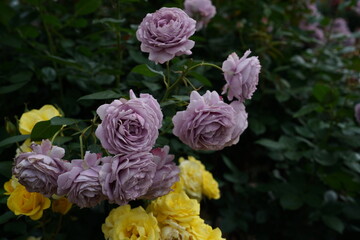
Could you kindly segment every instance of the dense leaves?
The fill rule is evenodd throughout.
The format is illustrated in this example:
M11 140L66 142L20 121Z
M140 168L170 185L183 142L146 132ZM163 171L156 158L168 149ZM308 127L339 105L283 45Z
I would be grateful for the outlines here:
M220 183L222 196L220 200L202 202L202 215L212 226L219 226L227 239L327 239L350 239L360 233L360 128L354 117L354 105L360 101L360 89L359 30L360 16L353 11L356 1L317 1L322 18L314 18L304 1L290 0L233 1L213 0L218 12L205 29L196 33L192 38L196 43L191 56L175 58L169 65L152 64L140 50L140 45L135 36L137 26L146 14L165 6L183 8L183 1L104 0L54 1L35 0L19 1L7 0L0 3L0 51L1 55L0 76L0 103L2 114L0 149L0 179L2 184L11 176L11 162L16 152L17 145L29 137L33 140L49 138L65 147L67 160L84 154L79 145L93 152L101 152L93 132L99 122L95 113L98 106L113 99L127 96L128 90L151 93L159 100L165 117L157 144L161 146L167 143L176 157L194 155L204 163ZM230 53L235 52L240 56L249 48L259 59L262 66L258 89L246 106L249 116L249 126L240 139L239 143L220 152L194 152L172 135L171 118L177 110L184 110L191 90L210 88L220 93L225 82L219 70L200 63L211 62L220 66ZM91 209L73 209L61 220L63 224L56 239L102 239L101 226L110 208L107 204ZM6 207L7 196L1 195L0 204L1 239L25 239L29 236L40 236L45 228L45 239L54 239L53 233L57 231L57 221L48 223L49 216L45 215L43 221L37 223L23 217L17 219ZM46 104L55 104L64 112L63 117L37 123L30 136L20 134L17 130L17 121L23 112L29 109L38 108ZM348 22L356 44L346 46L344 34L331 34L331 25L337 17L344 17ZM313 21L326 30L324 42L314 39L311 32L299 28L301 21ZM165 89L181 78L187 80L174 86L171 97L165 94Z

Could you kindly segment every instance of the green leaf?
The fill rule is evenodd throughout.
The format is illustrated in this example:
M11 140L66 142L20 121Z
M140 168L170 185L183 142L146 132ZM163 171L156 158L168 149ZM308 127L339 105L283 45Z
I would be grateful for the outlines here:
M70 59L66 59L56 56L52 55L49 55L45 57L57 63L65 65L71 66L78 69L82 70L82 68L81 64L78 63L74 60Z
M18 136L13 136L5 139L0 142L0 147L1 147L11 144L18 142L21 142L27 139L28 137L29 139L29 135L16 135Z
M0 216L0 225L3 224L9 220L13 218L15 218L15 214L11 211L8 211L6 212Z
M95 11L99 8L101 4L101 0L81 0L77 2L75 6L75 15L84 15L89 14Z
M283 143L274 141L270 139L264 139L266 138L262 139L261 139L255 142L256 143L258 144L266 147L273 150L281 150L285 148L286 147Z
M0 94L5 94L13 92L21 88L28 83L26 82L19 82L21 83L17 83L6 86L0 88Z
M190 74L193 77L205 86L212 87L212 83L204 76L196 72L190 72L189 76Z
M44 139L51 139L54 135L56 132L60 130L62 126L60 125L51 125L51 120L47 120L49 121L43 121L36 123L31 133L31 139L34 141L40 141Z
M51 25L55 27L59 27L61 26L61 22L60 21L56 16L47 14L44 14L42 17L43 21L47 24Z
M10 179L12 174L11 169L12 169L13 161L1 161L0 164L0 174Z
M51 125L56 126L61 125L59 126L66 125L71 125L79 122L82 120L69 118L59 117L54 117L49 121L51 121Z
M120 93L116 92L112 90L106 90L104 91L103 91L87 95L84 96L79 98L78 101L83 100L93 100L110 99L116 99L121 97L123 95Z
M281 205L284 209L295 210L301 207L303 203L300 197L294 194L284 194L280 199L280 203Z
M266 130L266 128L264 124L262 122L255 118L251 118L250 120L249 118L249 126L252 131L257 135L263 134Z
M165 77L162 71L158 71L153 69L149 66L146 64L142 64L134 67L131 71L132 72L140 74L144 76L150 77L154 77L158 75Z
M308 114L315 111L319 112L323 111L323 107L317 103L312 103L310 104L305 105L301 108L295 113L294 113L293 117L297 118Z
M340 233L342 233L345 227L344 223L337 217L333 216L329 216L325 215L326 216L322 216L322 220L326 226L327 225L330 228Z
M319 83L315 85L312 92L314 96L319 102L324 103L333 102L337 100L339 95L336 88L330 87L330 86L326 84Z
M54 68L50 67L45 67L41 69L41 72L44 78L43 79L48 83L54 81L56 78L56 70L55 72Z

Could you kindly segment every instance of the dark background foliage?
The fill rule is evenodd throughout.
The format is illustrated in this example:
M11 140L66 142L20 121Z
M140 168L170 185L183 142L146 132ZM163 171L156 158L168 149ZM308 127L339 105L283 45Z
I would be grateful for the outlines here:
M312 38L312 34L299 28L300 21L317 21L324 30L338 17L346 18L353 33L359 28L360 16L350 9L357 1L318 1L318 6L323 15L320 20L313 20L304 1L261 0L257 1L235 0L213 0L218 12L206 28L192 37L196 42L192 55L178 58L171 62L172 82L182 69L202 60L220 65L232 51L241 55L250 48L253 56L258 56L262 66L258 89L251 100L246 102L249 124L238 144L218 152L194 152L171 134L171 119L175 112L184 108L192 87L182 85L174 91L172 96L161 103L165 118L157 145L168 144L176 157L191 155L200 158L220 183L222 196L220 200L202 200L202 215L211 225L220 227L226 239L266 240L277 239L353 239L360 236L360 129L354 118L354 105L360 101L360 83L359 32L352 34L358 45L345 45L343 37L325 33L325 41L320 43ZM80 120L75 123L68 119L66 123L71 125L54 141L65 147L67 159L79 158L79 136L83 137L85 148L95 152L102 151L93 136L97 120L91 121L98 106L113 99L128 96L128 90L152 93L159 101L163 96L165 88L162 75L166 73L166 66L152 64L141 51L135 33L138 25L146 14L165 6L183 8L183 1L103 0L56 0L5 0L0 2L0 104L1 108L0 179L1 185L11 177L11 165L18 142L17 120L24 111L52 103L62 109L65 117ZM57 239L102 239L101 225L112 206L103 204L93 209L72 209L64 218ZM1 196L0 239L21 239L42 234L42 226L48 239L57 231L58 216L47 211L41 222L34 222L25 217L17 217L7 210L6 196ZM193 86L220 92L224 82L221 72L214 68L199 67L188 76Z

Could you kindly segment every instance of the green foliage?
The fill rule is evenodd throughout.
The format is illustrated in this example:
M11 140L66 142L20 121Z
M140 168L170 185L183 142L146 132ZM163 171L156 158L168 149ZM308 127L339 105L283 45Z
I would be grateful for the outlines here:
M66 149L66 159L80 158L86 150L101 152L94 132L99 121L95 113L98 106L117 98L128 98L128 90L133 89L136 93L149 92L159 100L164 114L164 120L157 146L169 145L176 157L193 155L201 159L220 183L222 196L218 201L202 201L202 213L210 224L219 226L227 239L257 239L261 240L282 239L353 239L360 231L360 125L354 120L354 105L360 101L360 86L359 33L352 34L357 43L352 46L344 46L344 37L325 34L325 42L320 42L312 37L311 33L300 29L299 25L302 20L310 19L324 28L337 17L346 17L353 32L359 26L360 17L351 10L356 1L344 1L338 6L327 1L317 1L323 15L321 19L312 19L304 1L263 0L259 1L230 1L212 0L218 12L206 28L196 33L192 38L196 43L191 56L179 56L168 65L157 65L149 61L146 54L141 53L135 34L138 25L146 14L165 6L182 8L183 1L97 0L61 1L46 1L40 0L14 1L0 1L0 49L2 59L0 69L0 105L4 121L0 129L1 138L0 143L0 179L2 184L11 177L12 162L18 146L26 139L38 140L49 138ZM171 118L177 110L184 110L192 89L213 89L220 93L225 82L220 70L201 64L211 62L220 66L231 52L241 55L250 48L253 56L258 56L262 66L258 88L251 100L246 102L249 124L238 144L218 152L195 152L173 136ZM56 239L102 239L101 226L110 209L107 204L92 209L82 210L74 208L62 220L62 228ZM51 238L59 220L48 222L49 216L44 216L44 221L35 223L24 217L15 217L7 208L5 194L0 194L0 223L1 239L25 239L29 236L40 236L44 227L47 239ZM64 112L63 116L37 123L30 136L15 131L20 115L27 110L41 107L46 104L55 104ZM171 87L171 95L166 93Z

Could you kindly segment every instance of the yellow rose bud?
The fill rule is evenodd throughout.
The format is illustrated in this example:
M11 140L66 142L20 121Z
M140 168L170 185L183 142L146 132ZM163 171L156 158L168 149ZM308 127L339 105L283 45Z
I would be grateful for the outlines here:
M25 187L19 184L10 195L7 201L7 205L10 210L14 212L15 215L24 215L28 216L33 220L37 220L41 218L43 214L43 210L50 207L50 200L39 193L33 192L28 192Z
M60 197L62 198L54 199L52 202L52 211L55 212L59 213L63 215L67 214L70 209L71 209L72 205L72 203L68 201L68 199L64 197Z
M9 195L15 190L18 185L21 185L17 182L19 181L14 177L16 176L12 176L12 178L8 181L4 183L4 188L6 192L3 194L8 195Z
M158 222L152 213L148 213L141 207L131 209L130 205L124 205L112 210L102 226L102 230L106 239L115 240L131 239L148 240L156 240L160 239L160 230L158 226Z
M57 116L61 116L60 112L53 106L51 105L44 105L42 108L38 109L34 109L29 111L22 114L19 121L19 130L22 135L31 134L31 132L36 123L43 121L49 120L54 117Z

